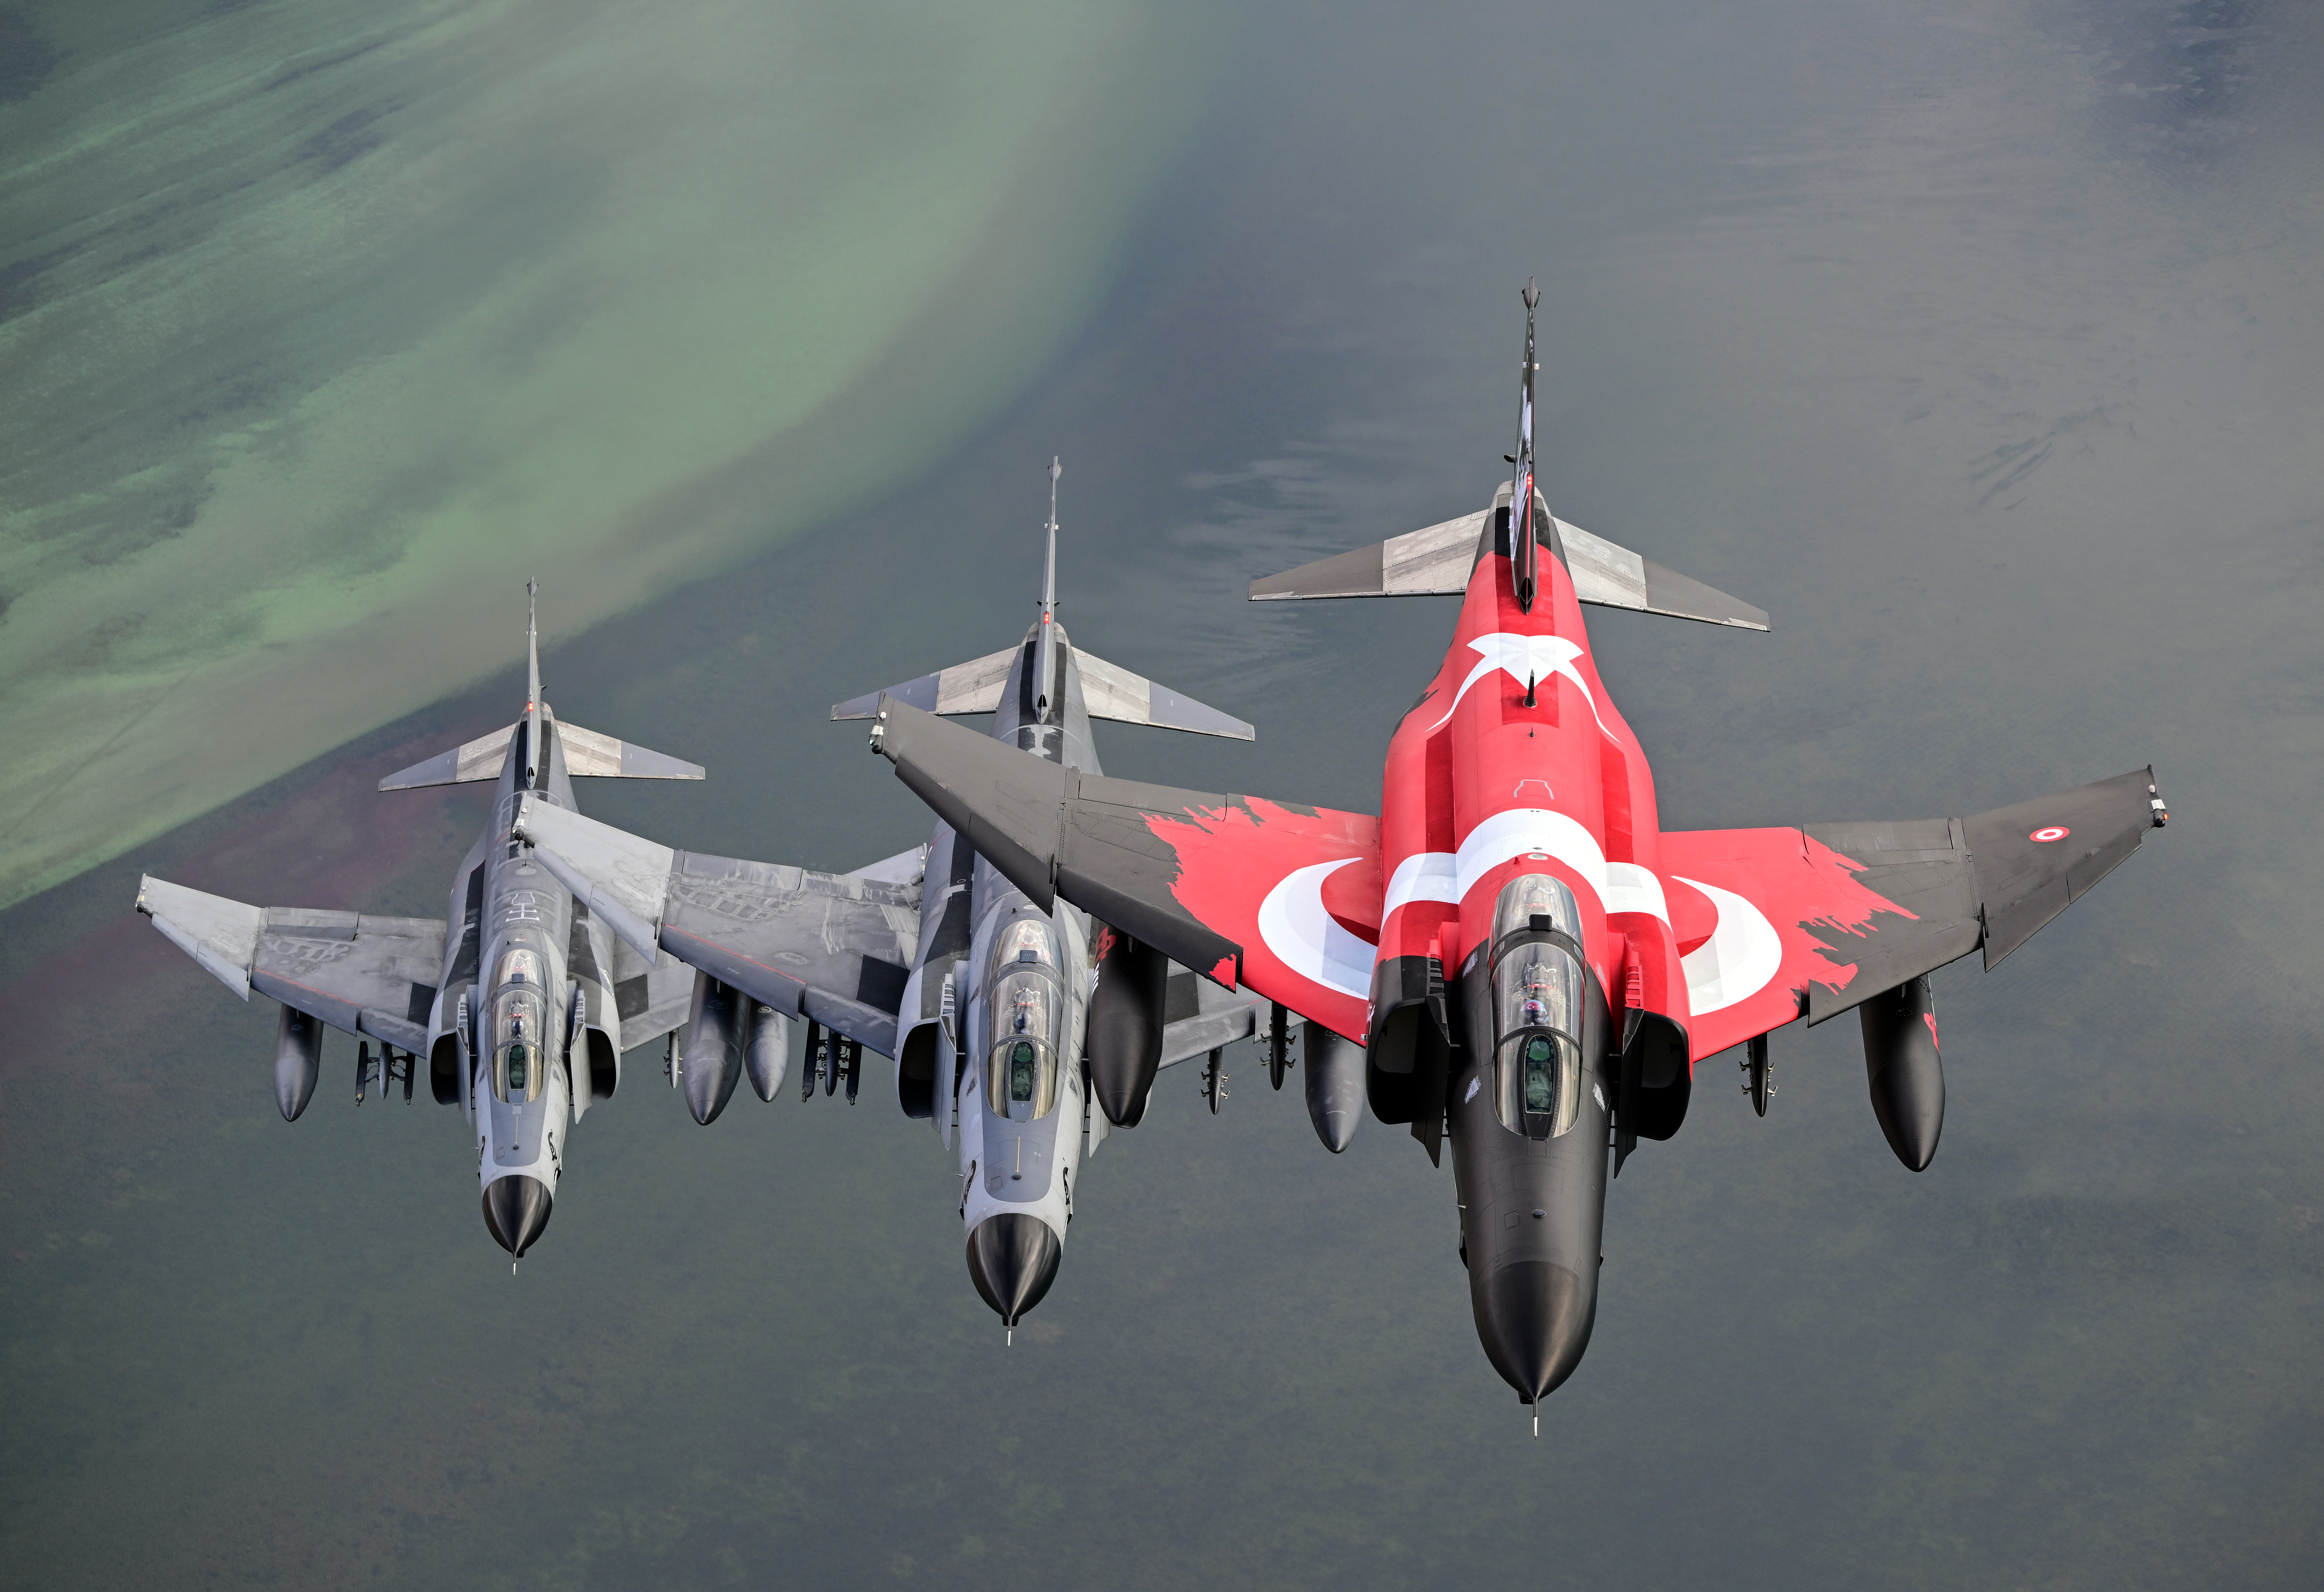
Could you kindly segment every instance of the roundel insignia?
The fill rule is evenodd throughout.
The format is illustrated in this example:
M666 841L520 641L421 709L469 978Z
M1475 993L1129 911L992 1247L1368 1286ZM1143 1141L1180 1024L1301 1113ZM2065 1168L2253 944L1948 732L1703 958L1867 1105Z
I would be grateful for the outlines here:
M2051 842L2067 838L2070 832L2065 825L2048 825L2031 832L2029 839L2037 842Z

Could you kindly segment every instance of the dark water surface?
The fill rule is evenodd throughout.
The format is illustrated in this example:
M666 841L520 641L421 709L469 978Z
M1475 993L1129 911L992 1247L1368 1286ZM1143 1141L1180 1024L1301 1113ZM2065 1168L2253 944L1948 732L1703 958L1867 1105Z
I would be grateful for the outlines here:
M1111 772L1370 808L1388 731L1444 645L1449 601L1250 608L1250 577L1483 504L1510 437L1519 283L1544 283L1545 483L1561 515L1772 611L1771 636L1598 615L1600 667L1654 759L1671 828L1968 812L2153 762L2177 821L1997 973L1941 973L1950 1116L1932 1169L1901 1171L1870 1118L1852 1022L1775 1036L1780 1096L1761 1122L1712 1063L1679 1138L1641 1150L1612 1192L1597 1339L1535 1440L1474 1340L1447 1174L1376 1122L1334 1159L1248 1055L1215 1120L1182 1070L1094 1162L1058 1284L1010 1350L964 1273L951 1158L882 1102L736 1104L697 1129L645 1053L576 1135L553 1228L514 1280L481 1226L466 1140L447 1110L346 1103L344 1039L308 1117L286 1127L271 1102L272 1005L240 1007L125 909L141 869L242 898L431 914L481 812L469 794L371 795L380 773L508 719L519 673L432 707L0 916L0 1577L28 1587L1246 1586L2313 1587L2324 1580L2324 1090L2315 984L2324 946L2324 14L2296 4L1646 4L1617 8L1267 6L1239 23L1202 137L1144 218L1100 315L997 424L941 462L899 444L893 495L731 575L549 646L546 690L567 717L709 765L701 787L585 790L591 812L693 848L847 868L917 841L925 814L825 704L1009 643L1031 615L1046 459L1064 455L1063 612L1082 645L1259 724L1253 747L1104 731Z

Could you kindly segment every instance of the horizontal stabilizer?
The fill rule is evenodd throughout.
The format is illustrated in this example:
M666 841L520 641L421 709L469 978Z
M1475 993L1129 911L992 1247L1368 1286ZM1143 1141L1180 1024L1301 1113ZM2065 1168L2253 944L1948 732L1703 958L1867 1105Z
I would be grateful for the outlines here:
M1086 711L1092 718L1159 727L1232 739L1253 740L1256 732L1250 725L1075 647L1072 655L1079 676ZM997 712L1009 673L1023 649L1020 645L833 706L830 716L835 721L872 718L881 695L944 717Z
M1250 601L1461 594L1466 589L1490 511L1481 511L1254 582L1250 590ZM1738 628L1768 630L1766 612L1564 521L1555 524L1578 597L1584 603L1633 610Z
M568 774L580 777L687 780L704 780L706 769L698 765L569 723L558 722L555 733L562 743Z
M501 773L516 726L511 724L383 778L378 788L384 791L494 779Z
M1086 710L1092 718L1167 728L1230 739L1254 740L1254 727L1077 648L1073 655L1079 673Z
M562 748L568 775L577 777L702 780L706 771L700 766L552 718L557 741ZM377 787L383 791L497 779L517 726L512 724L386 777Z
M1022 648L1011 647L979 658L954 666L834 706L830 711L833 721L872 718L879 698L884 695L927 712L944 715L973 714L996 712L1007 677Z
M1461 594L1466 590L1489 511L1480 511L1251 583L1250 601Z

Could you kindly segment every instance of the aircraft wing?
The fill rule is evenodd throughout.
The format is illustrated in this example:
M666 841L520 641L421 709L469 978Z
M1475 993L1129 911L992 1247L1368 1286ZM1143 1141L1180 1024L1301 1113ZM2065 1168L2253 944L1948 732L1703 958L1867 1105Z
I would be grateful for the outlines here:
M868 870L884 877L837 875L789 867L674 851L527 795L512 832L534 845L538 860L641 958L664 952L785 1013L815 1020L886 1055L894 1053L897 1011L917 943L920 881L917 873L899 879L896 858Z
M1988 971L2134 851L2147 831L2168 820L2150 768L1963 818L1665 833L1661 838L1662 875L1691 998L1690 1048L1698 1060L1804 1016L1812 1026L1981 947Z
M648 960L617 936L614 947L614 996L621 1020L622 1043L624 1051L646 1044L684 1026L690 1014L695 970L666 951L659 951Z
M424 1051L444 957L445 922L318 909L254 906L145 876L135 906L162 933L244 1000L254 989L348 1033L372 1035L408 1051Z
M1362 1039L1382 903L1377 820L1370 815L1090 776L1068 769L889 698L880 704L872 742L905 782L1018 888L1047 911L1058 895L1230 989L1240 985L1351 1038Z

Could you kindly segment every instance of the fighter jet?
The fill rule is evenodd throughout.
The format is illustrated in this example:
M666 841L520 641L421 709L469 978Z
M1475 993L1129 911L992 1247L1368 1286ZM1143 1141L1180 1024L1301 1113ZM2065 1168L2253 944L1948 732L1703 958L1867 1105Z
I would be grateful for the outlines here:
M1488 1359L1534 1411L1581 1360L1595 1319L1607 1177L1640 1138L1667 1140L1683 1122L1697 1065L1739 1044L1755 1109L1766 1109L1769 1030L1858 1012L1874 1113L1892 1149L1915 1172L1931 1162L1945 1095L1928 973L1977 950L1993 966L2126 857L2167 814L2149 768L1965 818L1665 833L1646 757L1598 676L1582 605L1621 607L1759 630L1766 614L1553 516L1535 483L1535 290L1530 283L1513 475L1484 510L1254 584L1253 600L1459 593L1462 604L1443 666L1388 742L1379 815L1114 779L1029 759L936 722L903 693L878 703L872 748L1038 911L1068 900L1221 983L1254 990L1361 1044L1370 1109L1385 1122L1409 1123L1434 1161L1450 1137L1473 1314Z
M698 969L693 1012L683 1040L682 1081L697 1121L715 1120L746 1071L767 1100L783 1081L789 1021L807 1024L801 1092L857 1090L864 1049L895 1058L896 1102L907 1117L931 1120L948 1147L958 1127L959 1206L971 1277L1009 1333L1051 1288L1075 1205L1080 1164L1113 1127L1141 1120L1159 1067L1206 1054L1205 1094L1217 1109L1222 1047L1258 1031L1256 998L1206 986L1108 919L1101 901L1087 912L1017 889L951 823L937 823L927 844L852 878L677 851L580 816L567 805L526 798L514 829L545 867L641 956L667 952ZM1013 765L1095 777L1094 718L1249 741L1252 727L1074 647L1056 617L1057 461L1052 460L1047 551L1038 618L1017 645L833 708L835 720L867 718L879 700L912 701L934 714L993 714L989 744ZM1278 1088L1286 1050L1281 1020L1269 1026Z
M573 777L700 780L702 768L558 720L541 696L533 601L538 585L529 581L526 707L516 722L383 778L382 792L496 779L493 814L454 878L447 920L387 917L346 911L251 906L147 876L141 879L136 910L243 1000L255 991L281 1003L275 1058L276 1100L286 1121L300 1116L316 1090L326 1027L356 1035L355 1100L360 1106L370 1082L400 1083L408 1102L421 1057L435 1100L458 1107L475 1132L484 1220L515 1264L539 1238L550 1216L570 1125L617 1089L622 1052L673 1031L686 1017L693 974L673 959L632 952L566 893L509 830L521 797L574 811ZM375 1072L370 1041L382 1046Z

